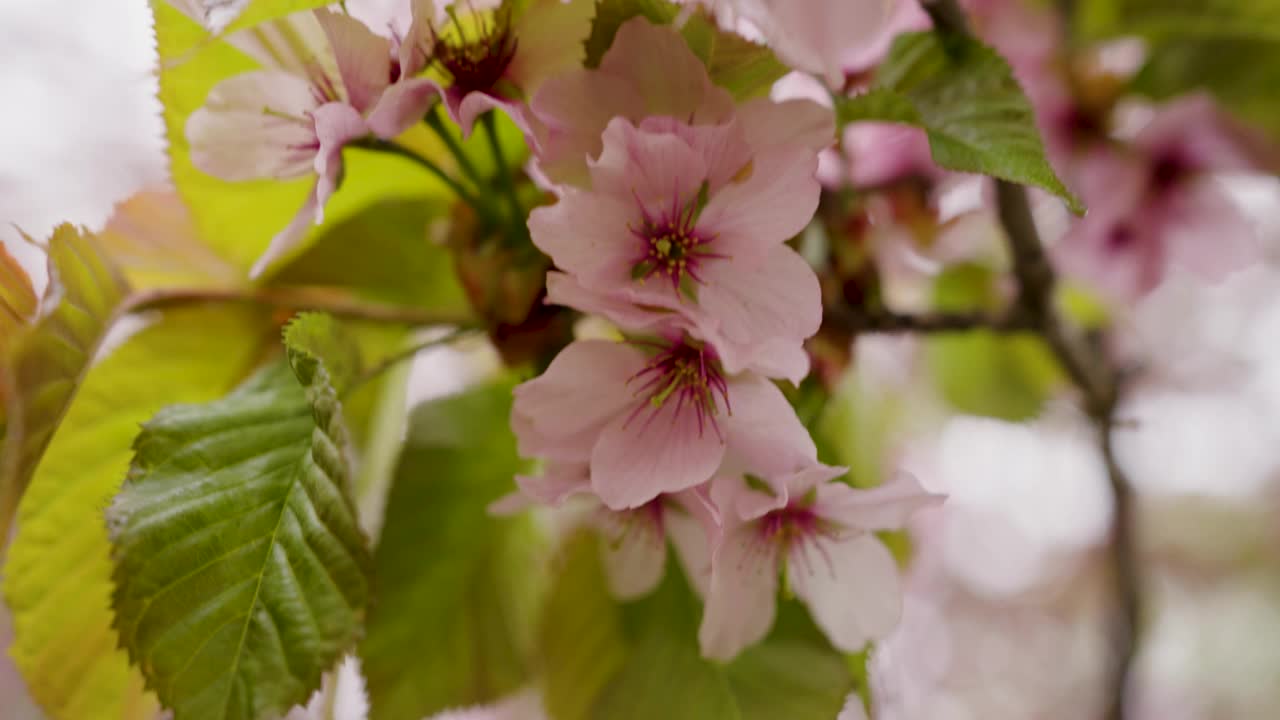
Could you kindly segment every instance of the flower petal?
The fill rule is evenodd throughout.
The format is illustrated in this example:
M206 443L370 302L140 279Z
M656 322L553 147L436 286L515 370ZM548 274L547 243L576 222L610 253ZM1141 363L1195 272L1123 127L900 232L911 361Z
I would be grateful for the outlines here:
M458 124L464 138L469 137L473 129L475 121L481 115L491 110L499 110L506 114L528 139L533 137L530 121L526 114L527 110L524 103L484 92L475 91L464 94L451 87L444 95L446 108L451 118Z
M537 476L517 475L515 481L521 492L545 505L558 506L571 496L591 492L587 463L574 463L552 462L544 470L542 474Z
M742 182L728 185L712 196L698 223L698 228L717 235L717 247L736 258L759 258L776 246L785 242L805 228L816 211L821 188L816 178L817 154L797 145L789 145L764 151L754 157L750 176Z
M317 223L323 222L323 209L329 198L336 189L342 174L342 149L349 142L368 134L369 130L359 112L348 104L335 102L323 105L313 113L316 136L320 146L315 156L314 168L317 175Z
M841 483L828 483L818 486L815 507L820 516L834 520L842 526L862 531L876 531L903 528L911 514L920 509L940 504L945 500L945 496L931 493L925 490L910 473L901 472L882 485L866 489L854 488Z
M574 189L567 189L556 204L537 208L530 213L528 225L533 243L551 258L557 267L571 274L583 285L589 287L615 287L620 283L630 283L630 268L643 249L638 240L630 236L626 225L635 221L637 213L631 203Z
M643 116L643 106L637 90L625 79L592 70L580 69L551 78L544 83L530 101L530 109L539 121L537 142L538 152L537 163L543 174L554 181L587 188L590 183L587 161L597 158L602 150L601 133L614 116L634 118Z
M677 31L666 25L655 25L642 17L635 17L620 25L609 51L602 58L599 68L602 73L630 79L643 103L643 116L670 116L692 124L717 123L725 120L734 112L734 101L729 93L713 84L702 61L691 51L687 43Z
M348 15L336 13L326 9L316 9L315 15L328 39L345 89L348 102L363 114L372 108L388 85L390 78L390 43L386 38L376 35L360 21Z
M424 78L407 78L391 85L381 96L368 116L367 123L374 134L383 139L393 139L420 121L438 97L443 94L437 82L431 79Z
M700 596L705 597L710 584L712 548L719 533L719 521L714 507L700 489L693 489L676 494L665 507L663 518L666 534L675 549L677 557L692 587Z
M507 77L528 96L534 93L545 80L569 69L580 67L584 58L583 42L589 34L595 13L595 4L589 0L533 0L512 29L519 41L516 52L506 71Z
M614 118L603 133L603 150L598 159L590 163L591 180L594 193L611 195L615 198L631 198L654 216L663 216L673 207L682 208L696 196L703 181L709 177L703 154L691 146L686 138L671 132L645 131L624 118Z
M239 181L263 178L284 179L311 174L317 146L313 122L309 116L318 106L307 81L289 73L274 71L240 73L213 86L204 106L195 111L187 121L186 128L193 164L202 171L224 180Z
M616 325L634 332L650 332L656 334L678 333L689 327L688 320L682 315L656 307L641 305L631 301L632 293L586 289L574 276L552 270L546 277L547 302L574 308L584 313L600 315Z
M757 375L747 373L729 380L729 396L732 407L725 424L727 437L733 456L741 461L748 471L765 478L770 478L788 475L817 464L817 451L813 441L782 392L771 382Z
M763 97L747 101L738 107L737 120L743 129L747 141L757 152L787 144L798 144L815 153L822 151L832 145L835 139L835 122L833 110L810 100L796 99L777 102Z
M621 519L621 531L614 537L607 537L601 547L606 577L611 593L617 598L624 601L641 597L652 591L662 579L667 551L665 538L660 528L644 509L616 514L630 516Z
M627 381L646 364L643 354L623 343L595 340L573 342L557 356L542 375L513 389L512 425L518 439L521 454L528 456L545 455L544 444L574 440L581 449L581 460L585 460L599 430L633 401Z
M635 415L629 412L618 415L603 430L592 452L591 461L592 486L605 505L616 510L637 507L666 492L675 492L699 485L710 478L724 457L725 445L713 427L699 424L697 413L688 405L682 406L677 399L671 398L658 409L643 405Z
M734 374L750 369L770 377L782 377L797 385L809 372L809 359L802 342L816 333L821 325L822 313L821 292L816 274L804 259L788 246L779 244L770 249L764 259L755 262L731 260L727 262L707 262L699 275L706 281L698 290L698 307L715 323L705 339L713 343L727 372Z
M775 617L778 574L776 545L761 540L754 524L738 525L724 537L713 554L711 578L698 637L702 655L707 658L724 661L730 660L742 650L764 638L772 625Z
M807 604L815 622L837 649L850 653L860 652L868 641L883 637L895 627L901 615L901 594L899 572L893 557L874 535L861 534L823 543L817 557L793 551L787 565L788 578L797 596Z

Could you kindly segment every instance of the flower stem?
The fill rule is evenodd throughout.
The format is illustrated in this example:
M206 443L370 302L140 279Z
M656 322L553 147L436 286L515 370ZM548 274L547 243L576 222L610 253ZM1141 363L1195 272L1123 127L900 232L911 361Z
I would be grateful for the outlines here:
M396 155L407 159L422 167L446 184L454 194L473 208L479 214L487 218L492 218L491 209L434 162L412 150L396 142L378 139L366 139L352 144L355 146Z
M433 130L454 157L459 167L463 172L477 188L483 188L486 184L482 176L458 141L445 124L440 113L441 106L437 104L424 118L424 123Z
M422 351L451 344L456 341L476 332L475 328L467 328L463 327L439 337L419 343L387 358L366 370L353 380L343 392L344 396L402 362L413 358Z
M484 126L494 160L498 170L497 181L510 207L512 228L516 237L528 241L529 237L524 210L517 196L514 183L503 152L497 130L494 111L490 111L481 117Z

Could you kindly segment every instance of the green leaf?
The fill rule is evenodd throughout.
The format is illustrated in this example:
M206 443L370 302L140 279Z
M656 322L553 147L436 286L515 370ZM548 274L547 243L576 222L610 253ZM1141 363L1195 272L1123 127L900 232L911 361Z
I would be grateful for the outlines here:
M584 42L585 50L585 67L594 68L598 66L603 56L612 44L614 36L622 24L634 17L642 16L657 24L668 24L674 20L679 12L679 7L668 0L597 0L595 14L590 33Z
M696 14L681 28L681 33L692 50L704 63L713 82L726 89L739 101L767 95L774 83L789 72L789 68L778 60L767 46L752 42L735 33L724 31L710 18L702 14Z
M470 313L469 302L455 275L452 256L448 249L431 238L429 233L431 222L446 222L444 202L438 198L421 197L410 199L378 202L343 220L327 225L311 248L283 267L269 280L270 284L281 286L319 286L346 290L370 300L400 305L411 305L465 316Z
M217 254L200 238L190 213L175 191L167 189L140 192L117 206L106 228L98 234L99 244L117 265L132 287L140 289L161 286L191 287L206 286L231 287L243 284L243 275L239 269Z
M994 417L1012 421L1024 421L1036 417L1052 392L1062 381L1061 373L1051 352L1040 339L1026 335L1011 336L985 331L928 338L926 356L931 374L941 393L948 403L961 412ZM944 271L936 282L934 290L934 308L943 311L993 310L998 305L992 271L978 265L957 265Z
M560 553L562 565L549 594L542 618L538 640L539 666L543 669L542 690L545 707L553 720L590 720L593 704L624 663L628 644L623 633L620 608L608 592L601 562L598 537L584 531L569 541Z
M497 518L487 515L486 506L512 488L512 477L523 469L508 424L511 384L500 382L418 407L412 415L408 437L387 504L387 511L374 559L376 601L371 610L360 656L367 683L372 718L379 720L419 719L444 709L493 700L519 687L528 677L527 664L540 592L540 544L528 518Z
M633 644L626 662L595 708L596 720L647 720L660 717L669 720L739 720L742 716L724 668L702 659L698 648L697 635L700 613L699 603L675 563L670 563L662 584L653 594L627 607L628 626Z
M4 570L4 595L13 613L16 640L10 650L33 696L51 718L73 720L88 718L153 718L156 698L143 690L143 679L119 648L110 610L111 580L110 549L103 512L125 475L138 426L167 403L201 401L220 395L237 382L260 349L260 326L247 311L170 310L93 367L37 469L19 508L18 527Z
M356 641L368 593L368 553L350 497L347 438L333 382L347 368L346 354L325 315L303 315L284 332L289 366L279 362L261 371L225 398L204 404L169 406L148 422L135 442L135 457L124 486L108 512L114 550L116 591L113 598L122 643L167 708L180 720L278 717L317 689L322 675Z
M258 68L251 59L224 41L211 39L201 26L161 0L152 0L160 61L159 96L163 109L173 182L190 209L200 235L218 255L246 270L261 254L272 237L289 223L303 202L314 179L308 177L285 181L267 180L230 183L205 174L192 165L185 129L188 117L203 104L214 84L233 75ZM365 209L372 201L446 194L446 189L440 181L405 159L369 151L349 148L344 153L345 180L326 206L326 220L333 224ZM417 127L403 140L410 145L421 143L426 131ZM256 17L250 9L241 19ZM257 3L265 8L278 3Z
M228 26L224 32L232 32L249 27L296 12L333 5L332 0L251 0L245 8Z
M34 316L38 305L38 299L26 270L9 253L3 244L0 244L0 357L4 357L8 347L13 341L21 327L29 323ZM0 393L0 414L4 413L3 403L4 395Z
M911 124L927 131L934 161L948 170L984 174L1012 182L1040 187L1065 199L1074 211L1083 210L1076 198L1066 189L1047 161L1031 106L1006 63L996 52L971 37L943 37L930 31L899 35L876 75L874 91L840 101L837 111L841 123L871 120Z
M100 250L94 237L64 224L55 230L48 244L49 261L53 271L45 302L56 304L33 328L16 339L7 358L0 356L11 389L5 391L7 403L5 433L0 448L0 538L7 538L16 507L77 389L128 290L127 286Z
M1229 37L1243 40L1266 39L1280 42L1280 0L1086 0L1077 10L1080 29L1086 36L1095 37L1122 34L1137 34L1152 38L1207 36L1216 38Z

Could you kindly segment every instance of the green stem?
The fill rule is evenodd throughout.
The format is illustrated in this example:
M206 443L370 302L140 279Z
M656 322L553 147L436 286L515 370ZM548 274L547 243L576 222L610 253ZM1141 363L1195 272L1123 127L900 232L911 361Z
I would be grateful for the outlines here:
M491 218L491 209L469 191L434 162L412 150L393 141L377 139L366 139L352 144L355 146L400 156L418 164L443 182L462 200L475 209L477 213L487 218Z
M494 111L490 111L481 117L484 126L494 160L498 168L498 182L510 207L512 227L516 236L528 241L529 237L524 210L517 196L511 174L506 162L497 131Z
M440 337L420 343L404 350L389 357L360 374L343 392L344 397L356 388L366 383L402 362L413 358L419 353L425 350L446 345L476 332L474 328L463 327Z
M436 105L424 119L425 124L433 130L454 157L459 167L478 189L486 186L482 176L462 147L455 136L451 133L441 117L440 105Z

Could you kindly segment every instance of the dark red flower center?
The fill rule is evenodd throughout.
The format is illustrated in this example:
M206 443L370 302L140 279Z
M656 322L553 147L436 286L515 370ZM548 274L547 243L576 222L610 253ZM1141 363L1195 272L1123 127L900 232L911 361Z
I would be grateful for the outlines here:
M666 277L676 291L692 289L686 283L704 284L704 280L699 274L699 269L706 261L726 257L710 251L709 246L716 237L699 231L696 224L701 205L699 200L682 203L678 192L674 192L670 205L656 213L651 212L637 197L642 216L641 224L629 226L629 230L641 243L641 254L632 266L632 277L641 283L656 275Z
M674 402L676 416L683 411L696 413L700 437L708 425L722 438L717 419L723 405L724 412L730 412L727 383L718 362L709 349L682 342L674 345L660 346L661 350L644 368L629 379L627 383L639 383L634 394L644 399L633 412L628 422L642 414L648 414L647 424L668 403Z
M464 24L451 9L452 32L444 35L436 34L433 61L452 78L452 86L463 93L478 92L491 92L499 83L516 53L517 39L512 31L510 10L505 4L491 16L472 11L471 15L476 19L470 31L464 29Z

